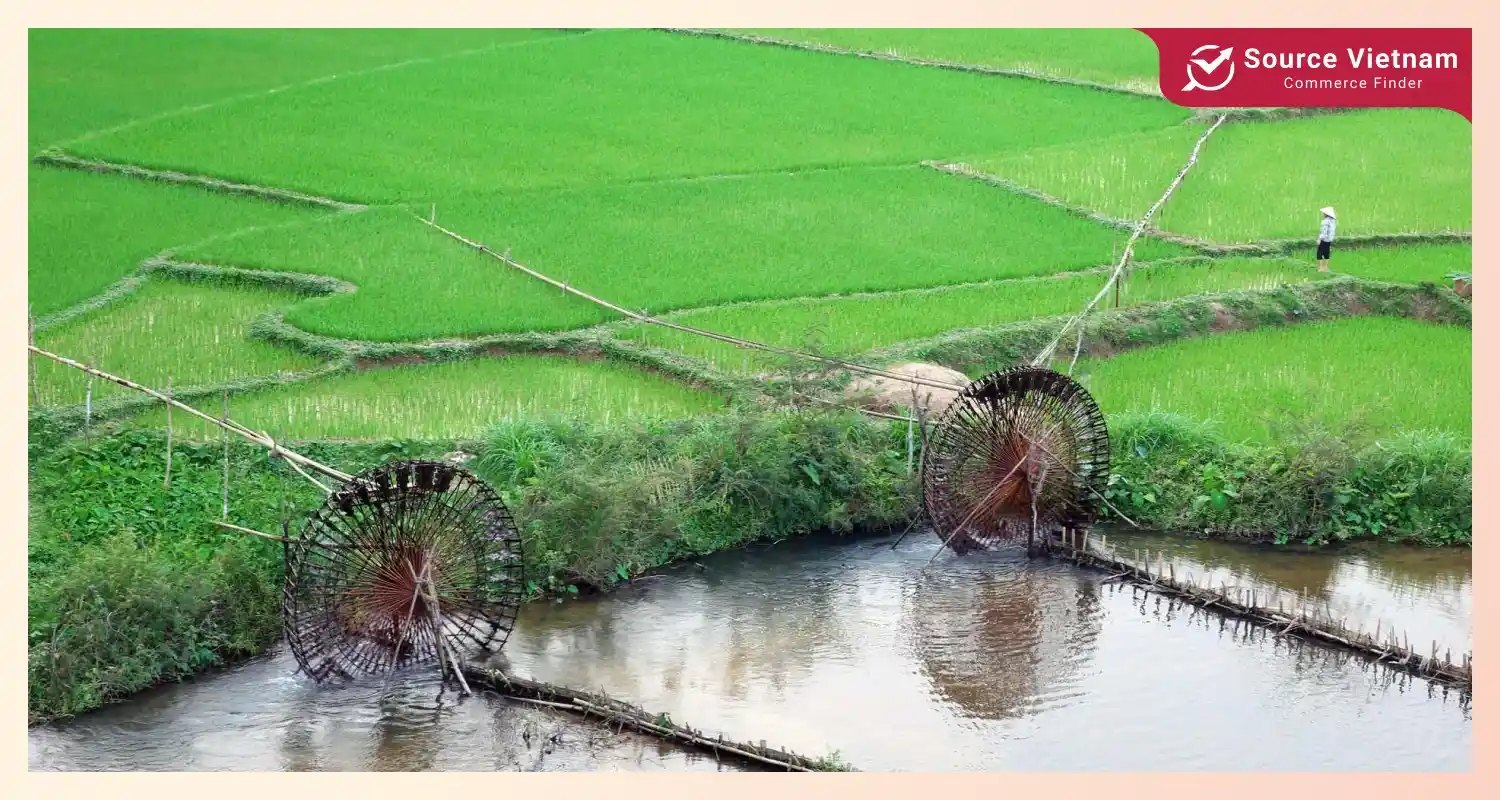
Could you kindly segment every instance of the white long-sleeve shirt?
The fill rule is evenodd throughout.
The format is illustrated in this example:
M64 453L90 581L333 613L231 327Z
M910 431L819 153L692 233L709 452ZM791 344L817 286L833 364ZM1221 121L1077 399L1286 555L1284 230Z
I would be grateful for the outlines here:
M1335 237L1336 219L1325 215L1322 220L1318 242L1333 242Z

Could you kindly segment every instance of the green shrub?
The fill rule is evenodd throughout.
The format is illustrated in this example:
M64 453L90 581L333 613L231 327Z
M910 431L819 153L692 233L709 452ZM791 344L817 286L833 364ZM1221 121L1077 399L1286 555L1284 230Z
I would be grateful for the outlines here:
M225 545L206 559L185 558L161 546L143 545L133 530L125 529L76 551L73 559L31 590L28 672L30 718L34 720L74 714L159 683L261 651L278 637L277 557L265 542L242 540Z
M1191 532L1206 536L1319 545L1361 538L1434 545L1472 543L1472 454L1466 442L1443 434L1409 433L1391 440L1371 441L1351 426L1335 429L1308 426L1279 435L1273 444L1230 444L1214 427L1178 416L1158 412L1112 416L1113 463L1107 497L1117 510L1144 527Z
M899 442L893 427L869 424L853 413L828 411L772 412L743 410L714 417L610 427L587 427L572 423L506 423L488 434L476 469L503 488L523 528L533 592L577 584L602 587L680 558L738 546L757 539L777 540L817 530L847 531L857 526L889 525L904 520L915 506L904 459L904 431Z

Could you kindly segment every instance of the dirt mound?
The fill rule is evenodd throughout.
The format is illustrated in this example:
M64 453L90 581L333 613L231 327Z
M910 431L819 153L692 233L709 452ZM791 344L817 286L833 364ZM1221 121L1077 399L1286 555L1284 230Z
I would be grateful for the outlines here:
M845 397L867 409L890 412L913 407L913 389L916 393L916 407L925 407L933 417L949 407L959 391L912 383L895 378L871 376L859 376L845 389ZM962 373L939 365L923 363L909 363L886 368L886 371L936 382L965 385L971 381Z

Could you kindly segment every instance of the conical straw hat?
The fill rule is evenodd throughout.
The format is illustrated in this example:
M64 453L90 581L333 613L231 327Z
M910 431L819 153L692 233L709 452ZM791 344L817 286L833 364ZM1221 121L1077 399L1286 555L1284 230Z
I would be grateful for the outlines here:
M1329 217L1336 218L1335 211L1333 207L1325 207L1321 209L1321 213Z

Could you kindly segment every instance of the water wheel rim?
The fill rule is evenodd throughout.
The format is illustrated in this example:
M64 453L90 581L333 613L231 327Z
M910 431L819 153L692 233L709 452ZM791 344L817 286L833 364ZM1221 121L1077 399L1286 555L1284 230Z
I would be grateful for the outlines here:
M457 465L440 461L397 461L365 471L339 487L306 521L301 535L287 545L282 607L283 632L300 670L319 681L385 672L439 659L444 646L466 653L501 650L512 632L525 588L520 534L502 499L483 481Z
M1109 435L1103 413L1085 388L1070 377L1046 368L1017 366L992 373L966 386L939 417L924 447L921 470L924 509L937 534L957 553L990 548L1028 538L1034 521L1039 533L1062 527L1083 527L1098 517L1098 500L1107 486L1110 463Z

